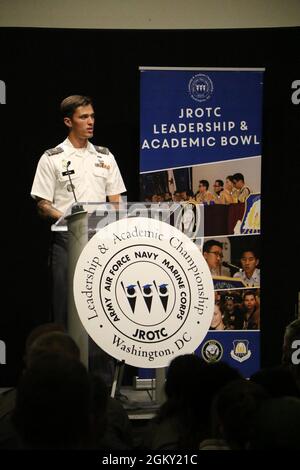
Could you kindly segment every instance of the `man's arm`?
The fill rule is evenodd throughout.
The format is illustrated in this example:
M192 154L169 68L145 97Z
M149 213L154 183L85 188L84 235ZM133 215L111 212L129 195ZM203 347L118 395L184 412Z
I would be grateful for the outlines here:
M37 198L37 205L38 213L41 217L46 218L57 220L64 214L58 210L53 206L51 202L45 199Z
M112 202L121 202L121 195L119 194L115 194L117 195L112 195L108 196L109 201Z

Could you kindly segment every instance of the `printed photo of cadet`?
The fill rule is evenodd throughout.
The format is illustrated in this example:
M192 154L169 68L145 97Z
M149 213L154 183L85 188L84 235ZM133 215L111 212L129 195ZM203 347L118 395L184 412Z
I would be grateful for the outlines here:
M227 276L242 280L245 287L260 287L260 244L261 242L260 235L245 235L243 236L228 236L203 239L203 254L209 266L213 276ZM215 257L209 255L215 254Z
M217 291L215 293L215 306L214 313L211 324L210 330L255 330L260 329L260 289L235 289L237 290Z
M249 287L256 287L260 286L260 269L258 268L259 262L259 258L257 253L254 248L250 248L244 250L241 255L240 262L243 271L239 271L234 274L234 277L240 279Z
M261 189L261 157L247 158L223 161L212 164L201 164L192 168L192 180L193 184L192 189L195 194L199 189L199 183L201 180L206 181L209 189L213 197L213 201L217 204L230 204L239 202L244 203L249 193L260 193Z
M243 296L242 298L243 302L242 304L244 320L243 327L244 330L260 330L260 299L259 292L254 289L250 289L252 290L247 290L243 292Z

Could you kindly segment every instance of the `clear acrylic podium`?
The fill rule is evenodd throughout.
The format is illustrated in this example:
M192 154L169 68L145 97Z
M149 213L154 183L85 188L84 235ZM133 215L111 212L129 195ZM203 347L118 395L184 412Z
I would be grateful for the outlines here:
M203 215L203 205L190 206L172 202L153 203L131 202L112 203L82 202L78 204L73 204L66 212L52 227L52 231L68 231L68 332L76 342L80 349L82 362L88 367L89 354L88 347L88 335L83 326L78 315L74 299L73 288L73 279L77 261L83 249L90 239L102 228L118 220L129 217L150 217L173 225L197 242L203 235L204 220ZM164 397L165 368L156 368L156 402L162 404ZM115 376L111 395L114 396L116 386L117 376ZM119 367L116 374L120 372Z

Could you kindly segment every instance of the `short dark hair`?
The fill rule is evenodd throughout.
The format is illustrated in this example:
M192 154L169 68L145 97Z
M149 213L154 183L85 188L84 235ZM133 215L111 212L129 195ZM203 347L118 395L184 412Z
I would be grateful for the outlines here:
M53 332L60 332L65 333L65 328L62 324L51 322L48 323L40 324L32 330L31 331L27 337L25 345L25 353L26 355L31 346L36 339L45 334L47 334Z
M231 181L233 184L233 175L229 175L225 178Z
M61 112L63 117L67 117L71 118L78 107L83 106L92 105L92 100L91 98L87 96L77 95L72 95L67 97L61 102L60 107Z
M26 359L26 363L27 367L31 366L36 360L44 355L49 354L59 354L64 357L69 357L76 360L80 361L80 352L79 348L73 338L69 335L65 333L58 331L51 331L53 332L46 333L40 336L32 343L27 352Z
M243 293L242 297L243 301L244 301L246 297L250 295L254 297L256 300L257 292L255 291L251 290L247 290L244 292Z
M217 246L223 249L223 244L220 242L216 240L208 240L204 243L203 248L203 254L205 251L207 254L212 246Z
M199 182L199 186L201 184L206 187L207 191L209 187L209 182L206 180L200 180Z
M240 258L242 258L245 253L248 252L252 253L254 257L258 260L259 260L259 254L257 249L252 247L247 248L243 249L241 253Z
M220 187L221 185L223 188L224 184L223 180L219 179L217 179L216 178L215 183L218 183Z
M48 353L35 360L22 376L18 385L16 403L12 419L21 441L21 446L30 449L73 449L84 448L89 443L91 399L91 385L88 372L83 364L77 360L60 354Z
M235 173L233 176L233 180L236 181L240 181L240 180L244 182L244 178L243 174L239 173Z

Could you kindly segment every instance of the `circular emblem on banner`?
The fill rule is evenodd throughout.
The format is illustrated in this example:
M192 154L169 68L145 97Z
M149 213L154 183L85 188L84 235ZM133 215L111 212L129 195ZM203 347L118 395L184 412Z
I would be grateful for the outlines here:
M193 76L189 82L189 92L192 98L197 101L200 102L205 101L210 98L211 95L213 91L213 84L211 80L207 75L203 74L198 74L194 76Z
M74 295L77 311L85 329L95 342L110 355L131 365L138 367L166 367L176 355L194 352L205 336L210 326L214 308L214 294L212 278L207 264L197 246L182 232L166 223L149 218L133 217L114 222L98 231L85 247L78 260L74 277Z
M207 362L216 362L220 361L223 355L223 349L222 345L219 341L213 340L207 340L202 347L201 352L203 359Z

